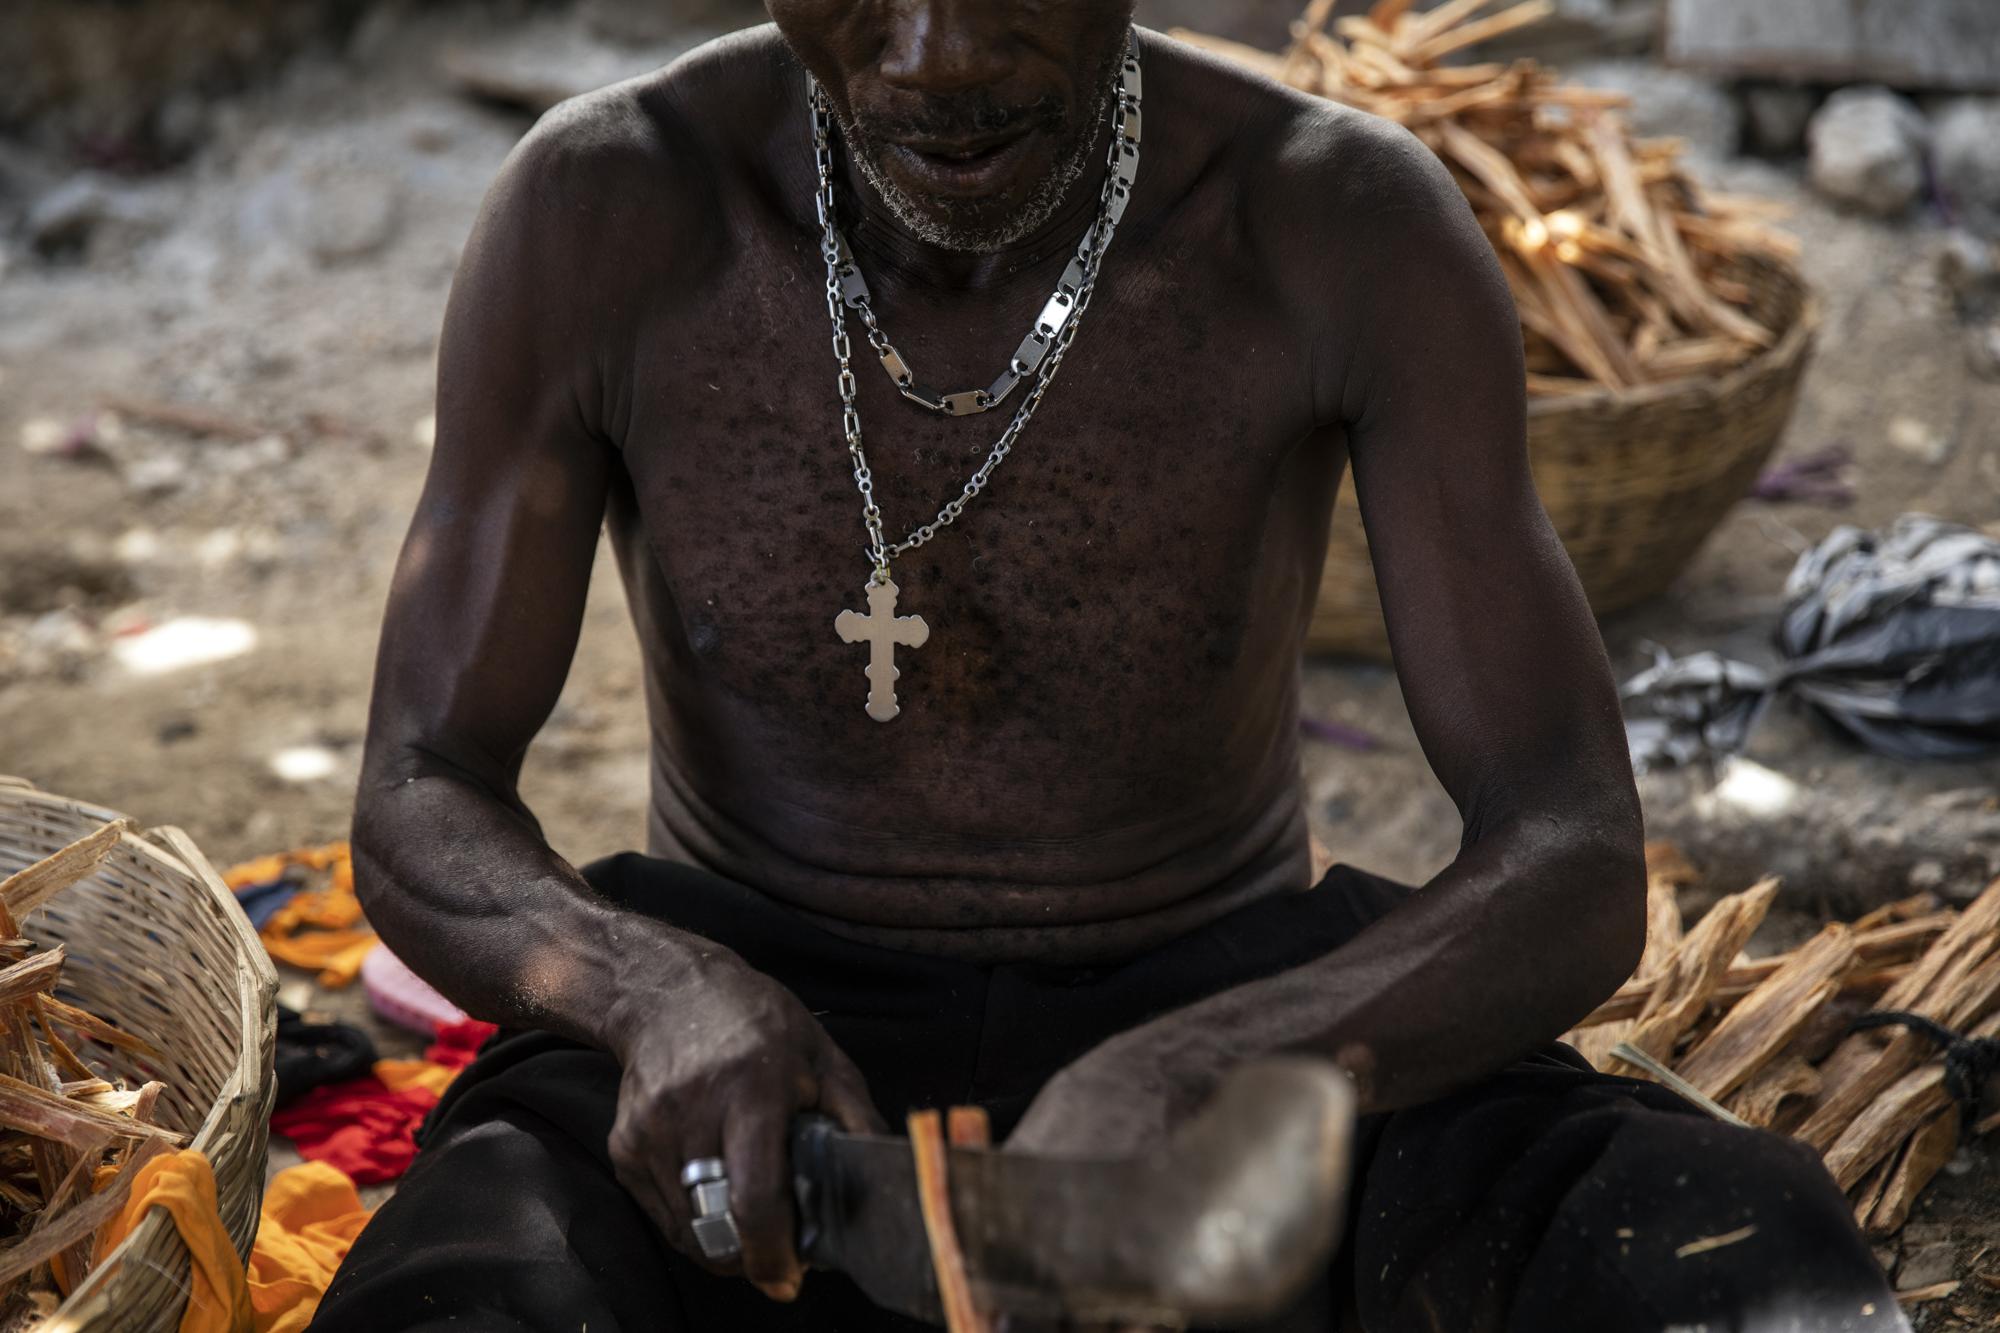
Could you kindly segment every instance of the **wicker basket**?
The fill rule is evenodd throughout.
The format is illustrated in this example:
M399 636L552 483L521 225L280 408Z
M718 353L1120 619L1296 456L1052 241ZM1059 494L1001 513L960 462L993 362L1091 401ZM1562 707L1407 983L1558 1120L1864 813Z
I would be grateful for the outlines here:
M274 1097L275 971L233 897L185 833L167 827L124 838L96 871L26 918L22 929L39 944L68 946L58 993L151 1043L165 1057L156 1065L121 1052L92 1048L86 1058L134 1082L155 1076L167 1085L158 1105L159 1122L187 1133L213 1164L221 1218L240 1253L247 1256L255 1234L263 1186L268 1123ZM190 1259L169 1219L156 1209L74 1291L45 1329L159 1333L178 1328L188 1281ZM46 856L118 815L111 811L47 794L18 779L0 777L0 878Z
M1818 320L1818 307L1795 268L1771 260L1745 260L1731 272L1752 288L1751 313L1767 327L1781 331L1772 349L1724 374L1575 397L1533 399L1529 407L1527 446L1538 491L1575 566L1594 611L1605 615L1663 591L1691 560L1701 543L1754 482L1784 431L1810 353ZM1313 652L1387 658L1388 643L1353 486L1343 484L1332 522L1326 562L1306 646Z

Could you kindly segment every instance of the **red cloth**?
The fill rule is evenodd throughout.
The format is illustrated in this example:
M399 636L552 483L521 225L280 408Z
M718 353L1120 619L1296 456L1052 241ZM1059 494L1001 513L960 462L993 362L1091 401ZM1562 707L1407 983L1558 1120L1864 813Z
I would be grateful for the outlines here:
M272 1115L271 1129L291 1140L305 1158L334 1166L362 1185L396 1180L405 1172L415 1154L414 1131L439 1097L421 1086L392 1090L373 1074L315 1089Z
M425 1059L454 1069L461 1069L471 1062L482 1044L497 1031L497 1025L469 1018L455 1023L440 1023L437 1029L435 1043L425 1051Z
M413 1084L392 1088L375 1074L317 1088L272 1115L271 1129L293 1141L303 1157L336 1167L359 1184L374 1184L399 1179L415 1156L414 1132L438 1099L437 1091ZM485 1040L497 1030L491 1023L469 1019L439 1026L434 1044L424 1053L428 1061L456 1072L470 1063Z

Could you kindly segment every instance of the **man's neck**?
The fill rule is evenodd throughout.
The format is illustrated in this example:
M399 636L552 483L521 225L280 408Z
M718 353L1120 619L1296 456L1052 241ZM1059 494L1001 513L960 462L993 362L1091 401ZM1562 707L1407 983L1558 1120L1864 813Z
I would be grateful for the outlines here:
M957 291L982 291L1003 287L1016 276L1049 266L1056 255L1072 256L1098 211L1105 174L1108 124L1101 122L1093 133L1086 160L1091 164L1076 179L1053 214L1030 233L996 250L976 252L951 250L922 239L894 213L854 163L851 152L843 143L837 157L836 204L850 243L873 283L885 274L901 284Z

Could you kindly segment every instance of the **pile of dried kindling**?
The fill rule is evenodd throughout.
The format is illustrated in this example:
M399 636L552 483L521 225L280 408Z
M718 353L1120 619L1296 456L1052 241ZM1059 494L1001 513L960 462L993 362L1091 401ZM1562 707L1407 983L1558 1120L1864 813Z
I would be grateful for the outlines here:
M1493 0L1450 0L1427 12L1411 13L1413 0L1379 0L1366 16L1342 17L1326 32L1334 0L1311 0L1288 51L1278 55L1181 29L1175 36L1240 60L1285 83L1398 121L1443 159L1463 189L1506 271L1522 319L1532 395L1578 394L1712 373L1741 363L1773 342L1777 333L1754 318L1751 288L1735 268L1746 256L1790 260L1797 242L1764 224L1776 210L1768 203L1706 194L1681 167L1679 139L1633 140L1616 110L1629 100L1620 94L1565 86L1536 62L1448 64L1446 60L1488 39L1541 20L1556 8L1550 0L1533 0L1475 19Z
M183 1136L152 1123L163 1084L152 1081L134 1089L102 1076L80 1057L69 1038L81 1037L152 1060L159 1057L145 1042L55 997L65 959L63 947L40 951L21 934L17 921L94 870L130 825L120 819L0 882L0 1075L0 1265L0 1313L53 1307L55 1292L67 1293L86 1276L95 1261L94 1244L98 1230L124 1206L137 1168L157 1152L185 1141Z
M1718 902L1685 932L1675 893L1694 877L1673 849L1657 844L1649 850L1649 932L1643 958L1633 978L1571 1034L1571 1040L1601 1069L1668 1082L1726 1118L1785 1132L1811 1145L1855 1203L1857 1219L1873 1235L1899 1230L1921 1190L1953 1154L1965 1127L1939 1037L1901 1022L1856 1030L1867 1015L1898 1011L1972 1038L2000 1038L2000 879L1961 912L1929 893L1893 902L1849 923L1830 923L1810 940L1780 955L1749 960L1741 951L1770 908L1778 883L1768 879ZM1970 1127L1976 1135L2000 1128L1998 1113Z

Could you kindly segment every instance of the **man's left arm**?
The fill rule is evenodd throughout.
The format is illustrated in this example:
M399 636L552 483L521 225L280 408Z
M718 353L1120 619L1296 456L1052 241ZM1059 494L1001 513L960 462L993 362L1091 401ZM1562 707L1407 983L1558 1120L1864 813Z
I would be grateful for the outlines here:
M1355 1077L1367 1112L1430 1100L1503 1067L1563 1033L1629 976L1644 941L1642 825L1609 663L1574 572L1538 500L1527 461L1521 331L1504 276L1460 192L1431 155L1405 136L1385 140L1390 161L1376 175L1399 183L1347 248L1354 261L1336 284L1348 346L1330 339L1326 416L1342 421L1401 686L1426 757L1464 816L1462 848L1451 865L1401 905L1319 962L1232 990L1143 1026L1089 1057L1045 1101L1103 1107L1105 1097L1160 1110L1162 1124L1125 1124L1117 1132L1147 1134L1201 1102L1228 1067L1264 1052L1310 1052L1333 1058ZM1063 1108L1038 1105L1026 1128L1031 1141Z

